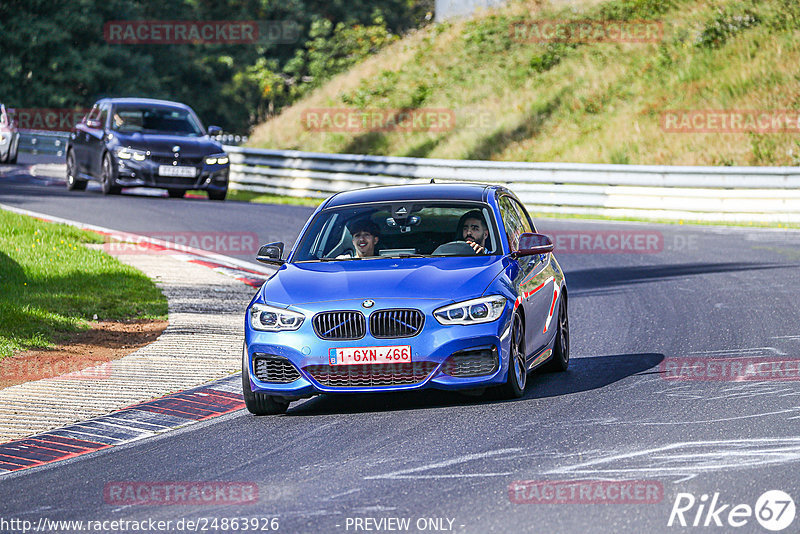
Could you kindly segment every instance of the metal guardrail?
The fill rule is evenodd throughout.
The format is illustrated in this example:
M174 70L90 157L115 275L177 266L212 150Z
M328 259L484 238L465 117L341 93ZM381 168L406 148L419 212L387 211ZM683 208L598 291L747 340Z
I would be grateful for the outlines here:
M439 182L477 182L505 184L516 193L529 209L537 212L604 215L630 217L719 221L800 222L800 167L715 167L608 165L558 163L527 163L434 159L315 153L226 147L232 162L231 189L295 196L323 198L335 192L369 186L429 182L432 178Z
M47 154L59 156L65 156L66 147L69 136L68 132L26 130L21 130L18 151L36 154Z
M532 211L547 213L601 215L658 219L752 222L800 222L800 167L712 167L613 165L558 163L531 163L454 160L320 153L242 148L228 144L223 146L231 157L231 189L301 197L324 198L336 192L370 186L436 182L475 182L504 184L511 188ZM20 151L63 156L69 134L65 132L21 131ZM220 140L231 142L246 142L246 136L220 136Z

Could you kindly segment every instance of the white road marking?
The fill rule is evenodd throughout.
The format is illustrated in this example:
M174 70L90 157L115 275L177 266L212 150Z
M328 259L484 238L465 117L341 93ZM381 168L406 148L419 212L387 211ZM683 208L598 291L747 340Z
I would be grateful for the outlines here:
M689 352L689 354L706 354L710 355L714 354L731 355L745 355L762 354L765 352L771 352L775 354L783 356L788 354L774 347L750 347L752 348L725 349L706 351L697 351Z
M420 479L443 478L459 478L482 477L505 476L512 474L512 472L492 473L439 474L427 475L417 475L412 473L418 473L466 463L471 461L512 454L517 454L525 450L518 447L498 450L465 455L439 462L432 463L412 468L395 471L386 474L367 476L363 478L367 480L382 479Z

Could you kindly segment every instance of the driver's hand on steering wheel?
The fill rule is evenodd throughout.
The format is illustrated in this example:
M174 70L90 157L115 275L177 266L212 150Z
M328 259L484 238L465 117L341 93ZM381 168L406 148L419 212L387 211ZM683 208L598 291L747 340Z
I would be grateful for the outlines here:
M468 240L465 242L474 250L476 254L484 254L485 252L485 248L474 241Z

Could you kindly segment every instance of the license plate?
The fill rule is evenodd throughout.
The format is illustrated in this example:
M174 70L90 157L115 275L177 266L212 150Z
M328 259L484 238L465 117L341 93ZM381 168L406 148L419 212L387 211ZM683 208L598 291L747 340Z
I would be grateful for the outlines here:
M180 166L160 165L158 169L158 173L162 176L179 177L195 177L196 173L196 168L187 166Z
M412 361L411 354L411 346L383 346L377 347L339 348L329 349L329 364L334 365L379 364L400 363L409 363Z

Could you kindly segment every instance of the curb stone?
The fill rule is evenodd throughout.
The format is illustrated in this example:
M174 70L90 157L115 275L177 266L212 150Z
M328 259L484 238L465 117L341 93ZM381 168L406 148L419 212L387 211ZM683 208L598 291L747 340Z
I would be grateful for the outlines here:
M199 386L240 371L244 311L255 291L267 277L269 271L261 271L230 258L184 247L179 254L166 249L160 254L113 254L121 261L142 271L153 280L167 298L169 325L156 341L122 358L85 370L86 378L48 378L0 389L0 443L38 434L93 418L168 394ZM13 208L17 212L47 220L86 227L78 223ZM94 231L115 235L114 230L92 227ZM164 249L175 248L162 242Z

